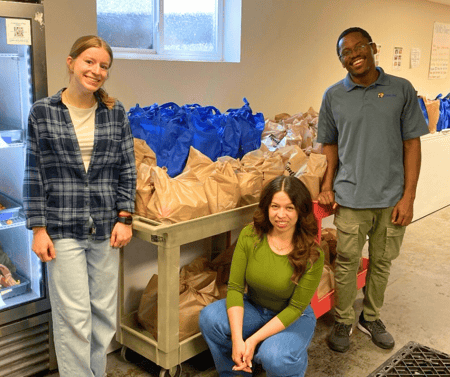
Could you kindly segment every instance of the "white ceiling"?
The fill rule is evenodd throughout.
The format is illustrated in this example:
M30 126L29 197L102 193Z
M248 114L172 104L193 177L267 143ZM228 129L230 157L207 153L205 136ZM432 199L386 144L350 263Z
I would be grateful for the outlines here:
M439 3L443 4L448 5L450 6L450 0L427 0L429 1L437 3Z

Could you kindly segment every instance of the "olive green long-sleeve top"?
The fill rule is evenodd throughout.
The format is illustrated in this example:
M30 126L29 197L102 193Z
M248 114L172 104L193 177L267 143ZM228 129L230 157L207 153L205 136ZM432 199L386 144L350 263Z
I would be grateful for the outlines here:
M234 306L243 306L243 297L246 282L248 286L248 298L256 304L276 312L278 317L286 328L297 319L298 319L309 304L320 282L324 265L324 253L320 249L320 257L312 266L308 265L306 271L300 279L297 285L290 280L293 273L293 268L288 259L287 255L279 255L272 251L268 243L266 234L261 241L253 231L253 225L248 225L241 232L233 255L227 293L227 309Z

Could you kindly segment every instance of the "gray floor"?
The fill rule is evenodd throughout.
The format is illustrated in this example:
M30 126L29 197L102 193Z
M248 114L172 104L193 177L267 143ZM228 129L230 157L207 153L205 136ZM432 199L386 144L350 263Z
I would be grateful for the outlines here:
M366 377L411 340L435 350L450 354L450 206L443 209L415 222L408 227L400 256L394 263L382 313L382 318L388 329L396 339L396 347L392 350L382 350L375 346L368 337L355 328L351 339L351 349L345 354L335 353L328 348L326 340L334 321L332 311L318 319L316 333L309 350L309 364L306 377ZM108 355L108 377L134 376L132 377L159 376L159 367L134 353L127 351L128 362L124 362L118 351ZM208 353L204 353L182 364L182 376L204 376L213 377L218 376ZM359 292L355 305L358 315L362 307L362 293ZM257 376L265 376L265 372L258 372ZM58 373L52 373L51 377L57 377Z

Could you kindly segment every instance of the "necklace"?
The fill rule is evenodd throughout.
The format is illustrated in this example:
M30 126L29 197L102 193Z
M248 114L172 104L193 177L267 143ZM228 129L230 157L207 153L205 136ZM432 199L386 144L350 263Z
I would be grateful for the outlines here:
M290 242L288 244L284 246L282 245L280 246L275 243L273 238L271 235L270 240L268 236L268 240L272 247L273 245L278 252L282 252L286 250L288 250L292 248L292 241L288 241Z

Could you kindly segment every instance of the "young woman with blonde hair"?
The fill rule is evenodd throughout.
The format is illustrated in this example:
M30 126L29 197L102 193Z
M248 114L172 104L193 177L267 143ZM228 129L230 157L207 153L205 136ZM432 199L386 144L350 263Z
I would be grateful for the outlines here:
M55 345L60 377L93 376L104 377L106 368L106 350L114 335L116 328L116 318L119 248L125 246L132 238L131 219L134 208L136 173L133 141L125 109L120 102L108 96L102 87L108 76L113 59L112 50L105 41L95 36L83 36L75 42L66 61L70 76L69 85L54 95L35 102L30 112L27 140L27 158L24 185L24 205L28 228L33 230L33 250L40 260L47 263Z

